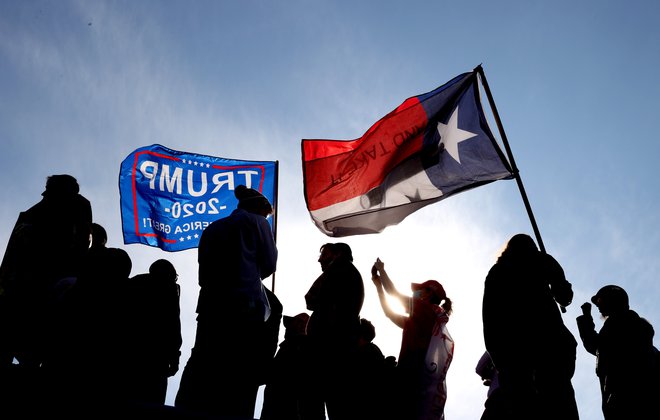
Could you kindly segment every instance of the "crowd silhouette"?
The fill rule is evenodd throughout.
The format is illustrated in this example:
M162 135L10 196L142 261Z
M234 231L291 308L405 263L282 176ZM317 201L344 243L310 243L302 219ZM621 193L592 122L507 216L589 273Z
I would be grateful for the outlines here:
M253 419L259 386L264 386L261 420L344 420L363 419L444 420L448 373L454 354L454 342L447 327L454 307L442 284L434 279L411 284L411 294L398 292L379 258L373 263L370 274L384 314L402 330L399 355L385 355L375 342L375 326L361 314L366 292L362 277L354 262L351 247L343 242L322 244L319 251L320 274L303 297L308 311L290 317L276 294L262 283L277 270L278 251L267 217L274 211L270 202L256 190L242 185L236 186L237 209L205 228L198 248L199 288L196 337L189 359L185 363L173 407L166 405L168 379L179 372L182 341L177 268L165 258L154 261L147 272L131 276L132 260L124 249L108 246L105 228L93 220L91 203L81 194L77 180L69 174L48 176L41 201L18 215L0 267L0 412L3 418L63 417L72 418L138 417L172 419ZM572 303L573 291L558 260L539 250L530 235L515 234L485 277L482 316L485 351L474 370L488 387L481 420L579 419L573 384L578 342L563 322L560 310ZM629 307L627 291L616 285L606 285L581 306L582 314L576 320L584 350L596 356L595 380L600 384L604 420L655 419L659 415L653 400L659 390L660 354L653 344L654 327ZM598 332L590 310L594 304L605 321ZM404 314L390 308L388 297L400 301ZM284 328L283 341L279 341L281 324Z

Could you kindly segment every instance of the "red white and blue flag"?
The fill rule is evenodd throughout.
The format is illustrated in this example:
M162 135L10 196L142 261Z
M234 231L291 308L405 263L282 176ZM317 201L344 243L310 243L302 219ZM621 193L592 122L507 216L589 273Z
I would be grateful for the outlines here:
M173 150L160 145L155 144L137 149L126 157L120 168L119 181L124 244L139 243L161 248L166 251L179 251L197 247L203 230L213 221L228 216L236 207L238 202L234 195L235 187L241 184L260 191L276 209L276 193L278 161L252 161L221 158ZM271 228L275 229L273 218L269 217Z
M496 180L513 178L513 172L490 129L481 104L477 70L458 76L433 91L406 99L401 105L378 121L360 138L348 141L334 140L302 140L302 152L305 200L312 219L318 228L328 236L338 237L381 232L385 227L397 224L416 210L455 194Z

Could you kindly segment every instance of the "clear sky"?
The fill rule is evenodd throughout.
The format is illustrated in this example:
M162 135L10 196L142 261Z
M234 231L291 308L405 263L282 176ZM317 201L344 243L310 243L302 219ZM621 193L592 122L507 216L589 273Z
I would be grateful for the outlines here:
M305 310L304 295L321 270L317 262L319 245L334 240L317 231L304 204L300 144L302 138L354 139L408 97L429 91L481 63L492 91L547 251L561 262L576 294L563 318L575 335L579 306L605 284L618 284L629 292L632 308L660 329L660 258L660 190L657 179L660 145L657 135L660 55L660 4L656 1L442 1L292 1L4 1L0 3L0 192L0 253L3 249L18 214L38 201L48 175L67 172L79 180L82 192L92 203L94 219L108 229L109 245L126 249L133 261L133 274L143 273L158 258L170 258L180 273L184 345L180 368L186 363L195 333L195 305L198 292L196 250L168 253L143 245L123 245L117 178L121 161L136 148L156 143L177 150L235 159L280 161L280 173L277 241L280 255L274 286L288 316ZM363 315L377 326L376 342L386 355L398 355L401 331L382 315L368 272L379 256L400 290L408 290L410 283L435 278L443 284L456 309L448 325L457 347L448 376L447 419L477 419L487 392L473 369L483 351L481 304L484 278L507 239L517 232L534 233L514 180L496 182L428 206L380 234L343 238L354 249L355 263L365 279L366 297ZM602 419L594 358L579 345L574 387L582 420ZM180 375L171 379L167 403L173 403Z

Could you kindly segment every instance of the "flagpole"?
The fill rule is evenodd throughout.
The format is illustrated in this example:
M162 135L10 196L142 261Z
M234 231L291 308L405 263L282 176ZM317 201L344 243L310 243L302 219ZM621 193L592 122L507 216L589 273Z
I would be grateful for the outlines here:
M544 245L528 199L517 167L500 118L485 76L485 74L481 65L479 65L473 70L477 71L481 78L489 103L494 115L495 120L508 156L514 176L521 194L522 198L533 228L540 251L546 253Z
M275 162L274 193L273 214L273 233L275 244L277 241L277 215L279 191L278 192L279 182L279 162L277 159ZM271 291L275 294L275 272L272 273L271 280Z

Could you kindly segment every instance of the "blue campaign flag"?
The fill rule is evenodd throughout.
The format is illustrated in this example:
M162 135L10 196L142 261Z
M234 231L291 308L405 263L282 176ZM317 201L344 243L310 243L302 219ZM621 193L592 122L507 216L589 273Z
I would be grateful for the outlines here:
M161 248L166 251L179 251L197 247L203 230L213 221L228 216L236 207L238 202L234 195L235 187L241 184L259 191L270 201L276 212L276 194L278 161L251 161L221 158L173 150L157 144L137 149L126 157L120 166L119 182L124 244L139 243ZM269 217L270 226L275 230L273 217Z

